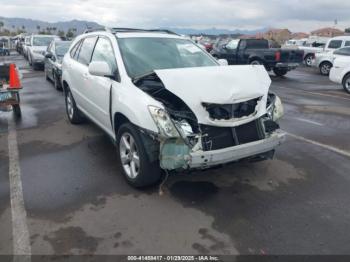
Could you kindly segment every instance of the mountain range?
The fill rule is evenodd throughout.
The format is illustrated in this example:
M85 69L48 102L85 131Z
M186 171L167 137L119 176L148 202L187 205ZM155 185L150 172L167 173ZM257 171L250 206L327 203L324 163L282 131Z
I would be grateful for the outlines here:
M56 31L62 31L66 32L70 29L76 29L76 33L79 34L88 28L99 28L103 26L95 22L80 20L76 20L56 22L52 23L44 21L24 18L14 18L0 17L0 21L4 22L4 28L13 31L24 28L26 32L31 33L38 33L38 25L40 28L40 30L46 30L46 28L56 28ZM264 32L268 30L267 28L263 28L256 30L233 30L214 28L201 29L187 28L167 27L169 28L161 28L163 29L167 29L175 32L179 34L188 35L198 35L202 34L211 35L230 34L234 35L249 34L255 34L259 32Z

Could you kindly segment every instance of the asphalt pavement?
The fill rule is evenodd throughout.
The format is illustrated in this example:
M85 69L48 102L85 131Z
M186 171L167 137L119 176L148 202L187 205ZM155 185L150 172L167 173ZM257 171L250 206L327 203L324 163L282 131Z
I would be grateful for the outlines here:
M22 82L25 88L21 91L22 119L15 122L12 112L0 112L0 254L13 254L16 237L14 226L18 223L28 230L30 254L255 254L350 254L350 138L350 96L343 91L341 86L332 83L312 68L300 68L281 78L273 77L271 90L280 96L285 106L285 116L280 125L289 134L285 143L277 149L276 158L265 162L232 164L224 167L190 174L180 174L169 177L164 186L162 195L158 186L140 190L132 189L124 180L120 172L115 148L107 136L91 122L76 126L71 125L66 118L63 93L55 90L50 82L46 81L42 71L32 71L21 56L12 56L7 58L18 63L24 78ZM11 191L9 173L14 168L20 175L24 211L15 209ZM13 145L13 139L17 142L18 156L9 154ZM24 213L24 219L18 219Z

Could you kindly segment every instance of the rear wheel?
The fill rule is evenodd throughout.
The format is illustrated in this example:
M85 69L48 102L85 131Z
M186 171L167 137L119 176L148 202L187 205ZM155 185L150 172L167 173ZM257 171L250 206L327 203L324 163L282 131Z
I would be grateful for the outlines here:
M273 71L277 77L278 75L279 77L284 76L288 73L288 69L282 68L273 68Z
M57 76L54 74L53 73L54 86L56 90L62 90L58 76Z
M350 93L350 74L348 74L344 77L343 82L343 86L344 90L348 93Z
M253 59L250 63L250 65L262 65L261 61L256 59L254 61Z
M69 121L73 124L79 124L83 122L83 117L81 113L77 107L75 101L71 92L70 89L67 89L65 93L65 96L66 110Z
M305 63L306 66L311 67L312 66L313 56L312 54L308 54L304 59Z
M324 76L328 76L332 67L332 64L329 62L322 62L319 67L320 69L320 74Z
M134 187L139 188L149 186L158 182L161 176L161 170L158 161L151 162L148 156L145 148L141 138L140 132L135 126L130 123L126 123L122 125L118 131L116 138L118 155L120 160L121 170L124 176L128 183Z

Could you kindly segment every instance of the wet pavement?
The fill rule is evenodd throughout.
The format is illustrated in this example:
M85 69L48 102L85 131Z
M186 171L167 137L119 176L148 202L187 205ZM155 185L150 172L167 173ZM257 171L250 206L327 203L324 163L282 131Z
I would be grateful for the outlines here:
M271 89L280 96L285 106L285 117L281 122L282 128L292 135L277 151L276 158L265 162L232 164L224 167L191 174L180 174L170 177L164 186L164 194L160 194L157 186L141 190L136 190L127 185L119 171L119 165L114 147L107 136L91 122L78 126L70 125L66 117L63 94L54 89L52 83L46 81L43 72L30 70L25 61L19 57L10 57L18 62L23 73L22 110L22 120L16 122L23 195L31 244L32 254L350 254L349 244L350 240L350 159L346 155L350 150L350 141L348 137L350 126L350 96L339 86L329 82L328 78L318 75L317 71L309 68L301 68L289 73L285 78L272 77L273 83ZM12 223L10 197L7 123L13 113L0 112L0 254L12 254Z

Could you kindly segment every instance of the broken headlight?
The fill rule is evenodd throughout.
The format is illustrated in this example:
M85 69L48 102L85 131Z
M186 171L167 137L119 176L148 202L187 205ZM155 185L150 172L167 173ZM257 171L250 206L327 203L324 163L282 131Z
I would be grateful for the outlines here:
M164 109L158 107L152 106L148 106L151 115L157 126L162 136L170 138L171 137L180 137L180 135L173 123L168 114Z
M281 99L276 95L272 95L268 98L271 99L270 103L267 108L267 113L271 120L272 119L273 121L277 121L282 118L284 114L284 110Z

